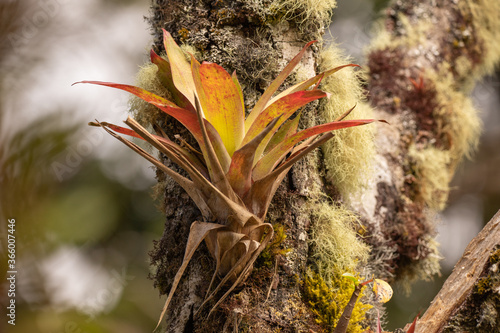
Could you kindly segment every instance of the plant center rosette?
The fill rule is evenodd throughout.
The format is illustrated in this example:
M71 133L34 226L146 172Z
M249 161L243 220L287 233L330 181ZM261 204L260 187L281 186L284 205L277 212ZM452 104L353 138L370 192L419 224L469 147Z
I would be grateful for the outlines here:
M78 83L89 83L120 89L133 94L163 111L183 124L198 142L199 150L183 146L169 139L166 134L155 135L150 133L130 116L125 122L130 128L126 128L104 122L93 122L89 124L101 127L170 176L185 190L200 210L206 221L194 221L191 225L183 262L176 275L160 318L160 322L166 311L178 284L194 252L204 239L216 263L216 270L210 284L204 304L213 297L228 280L232 285L211 310L216 308L234 288L247 278L257 257L272 238L273 230L271 224L264 222L270 202L279 185L293 164L314 149L333 137L334 130L372 123L374 119L356 120L342 120L350 110L336 121L297 131L300 115L290 118L304 105L329 95L317 88L322 79L347 66L358 66L350 64L335 68L298 83L275 95L279 87L300 61L306 50L314 41L307 44L290 62L264 92L246 118L242 90L235 73L231 75L217 64L205 62L200 64L192 55L190 62L168 32L164 31L164 44L168 60L151 51L151 60L158 68L157 76L172 96L172 101L135 86L95 81L83 81ZM135 137L145 140L185 170L190 177L185 177L168 168L156 158L119 134ZM218 285L212 291L212 286L217 274L220 278Z

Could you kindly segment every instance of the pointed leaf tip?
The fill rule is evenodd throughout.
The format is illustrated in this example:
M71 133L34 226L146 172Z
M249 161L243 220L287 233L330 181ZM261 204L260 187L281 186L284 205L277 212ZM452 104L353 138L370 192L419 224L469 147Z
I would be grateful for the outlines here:
M344 273L343 272L342 277L347 278L351 280L357 285L359 282L359 280L351 273Z

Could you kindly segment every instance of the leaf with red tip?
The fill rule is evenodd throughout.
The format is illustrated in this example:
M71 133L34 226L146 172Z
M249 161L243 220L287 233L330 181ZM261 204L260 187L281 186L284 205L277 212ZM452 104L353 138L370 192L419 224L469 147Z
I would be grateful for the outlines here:
M264 92L260 99L257 102L249 115L245 121L245 127L247 131L249 129L260 114L265 108L271 98L280 86L298 64L302 58L305 52L309 46L317 41L312 41L307 43L304 47L288 64L280 73Z
M299 142L315 135L340 129L363 125L376 121L372 119L366 120L353 120L328 123L319 125L306 129L288 137L258 161L254 168L253 175L254 180L262 178L272 171L276 165L280 162L285 155L289 153L292 148Z
M194 98L196 91L191 71L191 65L186 58L184 53L173 39L169 32L163 29L164 37L164 45L169 60L173 83L177 89L191 104L194 110L195 103Z
M406 333L414 333L416 329L416 326L419 316L417 315Z
M344 68L349 67L361 67L356 64L348 64L346 65L342 65L326 71L315 76L302 82L298 83L293 86L288 88L274 97L269 101L267 105L271 104L277 100L291 93L298 91L305 90L314 85L318 83L323 79L331 75Z
M254 164L256 163L264 151L273 134L296 110L310 102L327 96L327 94L320 90L313 90L309 91L299 91L286 96L266 108L257 118L248 130L242 144L246 144L262 131L273 118L281 117L280 119L273 129L266 137L259 146L256 152L256 159L254 160Z
M184 156L185 159L195 167L205 178L209 178L208 172L204 165L200 161L197 157L190 152L184 149L178 145L167 138L151 134L154 138L160 142L165 146L170 148L178 154ZM144 137L143 137L133 130L112 124L105 122L101 122L97 123L89 123L89 125L94 126L107 127L112 130L118 133L138 138L147 141Z
M147 102L157 107L161 110L178 120L192 133L199 142L202 137L197 118L195 113L179 107L172 102L164 98L139 87L129 85L97 81L82 81L77 83L86 83L105 86L126 91L133 94Z
M128 85L97 81L82 81L77 83L87 83L106 86L126 91L133 94L147 102L157 107L161 110L173 117L183 124L193 135L197 141L205 157L206 157L205 146L202 132L196 114L188 110L180 108L172 102L168 100L141 88L129 85ZM216 149L216 153L219 161L226 173L229 168L230 158L215 128L205 120L205 125L211 141Z
M192 57L192 67L193 77L199 98L199 101L205 118L212 124L219 134L230 156L240 147L244 134L244 110L240 92L233 79L222 67L214 63L209 63L205 62L201 65Z

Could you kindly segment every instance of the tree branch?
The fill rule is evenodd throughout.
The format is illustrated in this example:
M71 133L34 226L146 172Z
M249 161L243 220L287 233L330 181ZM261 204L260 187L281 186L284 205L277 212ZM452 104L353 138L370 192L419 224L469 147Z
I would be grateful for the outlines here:
M418 323L417 326L417 332L428 333L441 332L443 328L450 319L450 318L464 303L473 291L474 286L478 283L488 265L491 254L500 243L500 210L473 240L469 244L465 250L462 257L455 266L453 272L445 282L442 288Z

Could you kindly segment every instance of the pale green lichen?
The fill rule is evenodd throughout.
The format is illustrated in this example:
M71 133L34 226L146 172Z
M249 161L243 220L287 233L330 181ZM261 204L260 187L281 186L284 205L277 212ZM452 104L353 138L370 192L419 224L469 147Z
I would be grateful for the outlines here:
M156 64L148 63L141 67L136 76L136 86L142 88L162 97L169 99L170 95L169 91L162 85L157 75L158 70ZM132 96L129 101L129 110L133 117L142 125L147 127L147 128L156 123L159 118L165 115L160 109L138 97Z
M313 218L313 223L310 230L309 244L310 244L313 252L312 257L314 260L319 274L327 283L331 283L337 275L347 271L351 271L355 270L358 264L366 262L369 255L370 248L358 238L356 230L362 227L355 213L338 204L338 206L322 201L309 202L309 208Z
M345 200L360 193L372 175L371 163L375 155L374 134L374 126L362 126L336 131L334 138L322 146L324 157L324 162L327 169L327 178L338 190ZM322 103L320 113L326 122L331 122L348 110L356 106L347 119L362 119L373 118L373 109L364 101L363 90L361 86L362 78L359 70L348 67L341 70L324 80L321 87L325 91L331 93L330 98ZM319 69L323 71L350 63L351 59L343 55L338 47L331 46L322 50L319 57Z
M186 56L186 58L189 62L191 61L190 56L191 55L192 55L197 59L201 58L200 57L200 53L198 49L191 45L186 43L184 43L180 45L181 50L183 51Z

